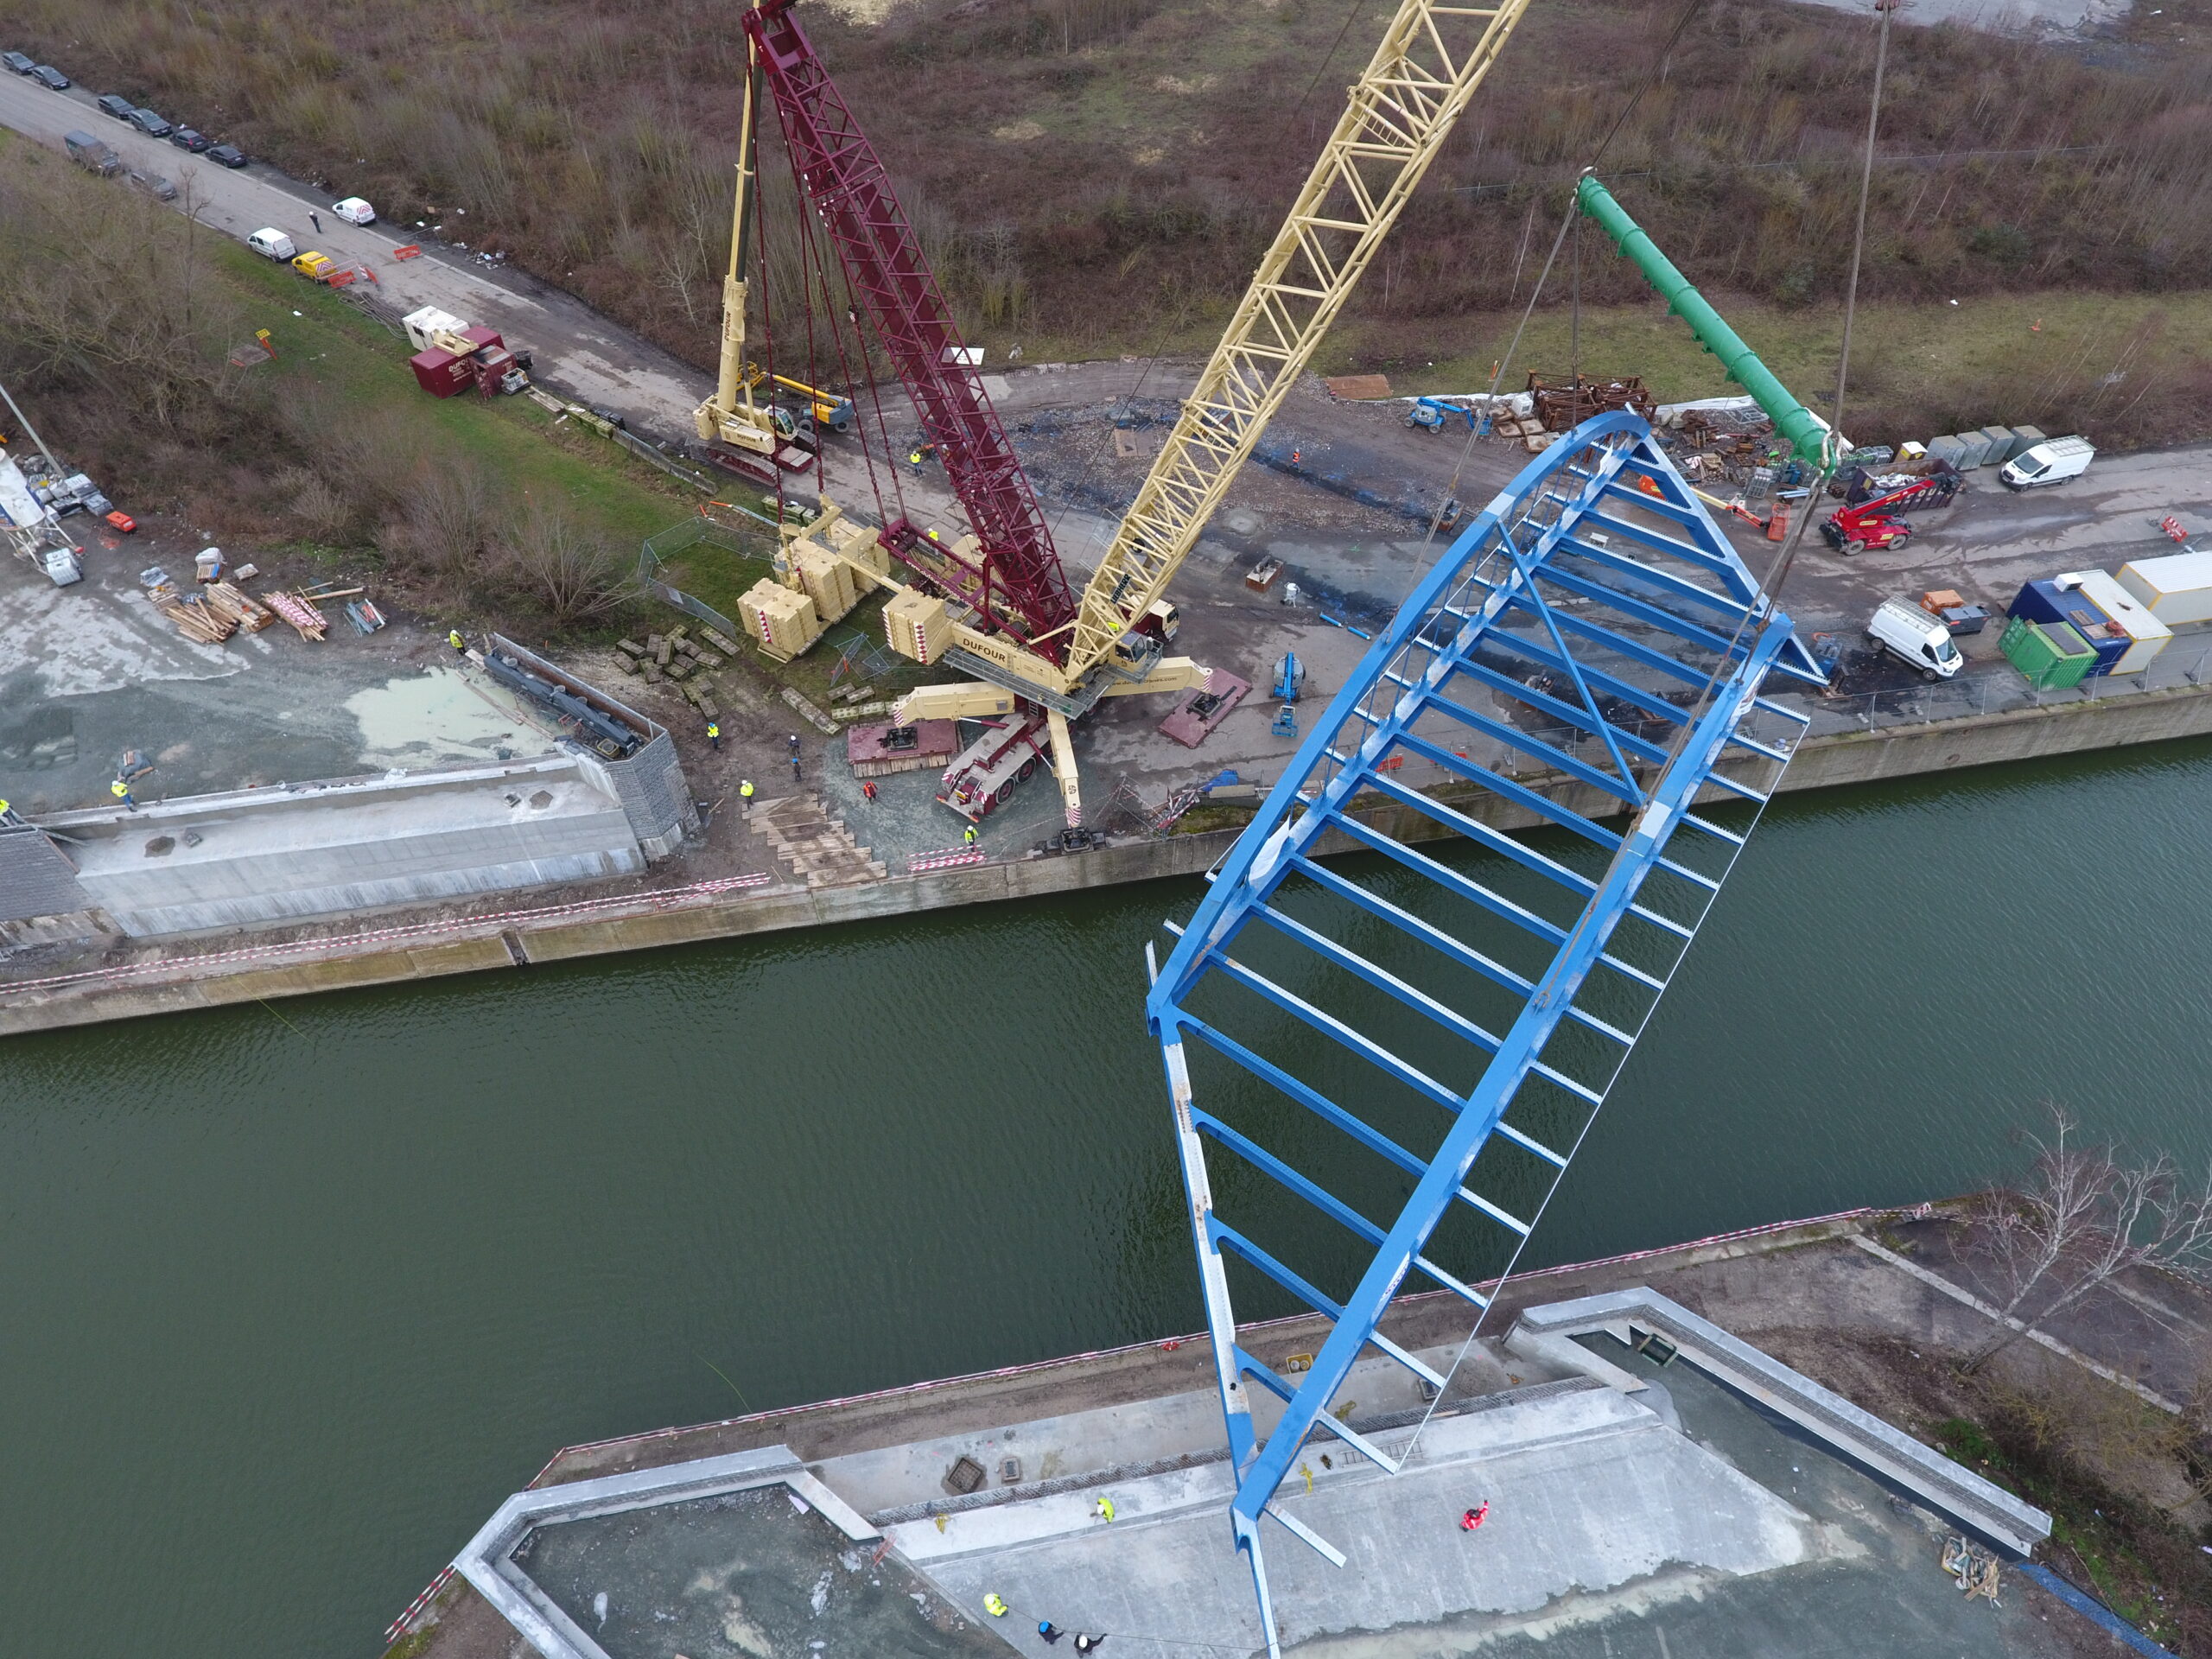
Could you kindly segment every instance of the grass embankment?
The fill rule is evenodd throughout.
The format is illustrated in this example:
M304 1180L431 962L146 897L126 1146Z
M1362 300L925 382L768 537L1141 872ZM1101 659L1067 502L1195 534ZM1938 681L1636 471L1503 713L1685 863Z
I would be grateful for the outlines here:
M468 456L526 499L550 501L612 541L633 545L695 512L699 496L593 432L575 429L524 397L435 398L420 390L409 367L406 338L347 302L340 295L226 240L214 248L214 263L253 327L269 328L278 356L251 372L287 403L340 410L363 417L388 412L431 433L434 448Z
M2148 444L2197 435L2196 403L2212 384L2212 293L2112 294L2051 292L1929 302L1879 302L1859 307L1845 428L1861 442L1891 442L1993 424L2039 421L2050 431L2082 429L2101 442ZM1585 308L1580 321L1580 365L1589 376L1640 375L1662 403L1739 394L1682 322L1657 302ZM1422 352L1400 333L1357 323L1336 331L1322 353L1324 372L1384 369L1401 394L1484 390L1522 321L1518 312L1470 315ZM1833 397L1843 325L1840 307L1788 308L1743 296L1713 296L1729 322L1808 405L1824 414ZM1532 315L1500 388L1518 391L1530 370L1563 381L1574 360L1573 313L1555 307Z

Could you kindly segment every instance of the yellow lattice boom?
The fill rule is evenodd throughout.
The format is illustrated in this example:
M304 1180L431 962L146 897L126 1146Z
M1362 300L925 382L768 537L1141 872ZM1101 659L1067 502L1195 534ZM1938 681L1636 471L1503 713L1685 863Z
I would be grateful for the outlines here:
M1403 0L1370 64L1351 89L1347 105L1124 520L1083 594L1066 674L1072 682L1095 669L1165 589L1297 378L1519 21L1529 0L1478 8Z

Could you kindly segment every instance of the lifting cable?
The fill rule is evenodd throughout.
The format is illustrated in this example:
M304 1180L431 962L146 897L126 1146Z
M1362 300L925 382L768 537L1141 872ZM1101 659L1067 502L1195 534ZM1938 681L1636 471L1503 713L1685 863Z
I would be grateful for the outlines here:
M1506 351L1496 363L1484 398L1487 411L1494 419L1499 387L1518 351L1526 329L1570 230L1575 232L1573 313L1572 317L1573 365L1579 410L1579 355L1580 311L1579 200L1571 188L1566 213ZM1659 53L1628 100L1621 106L1582 172L1592 172L1653 86L1666 76L1675 48L1706 0L1687 0ZM1459 483L1482 430L1471 422L1469 435L1454 465L1450 481L1427 531L1412 578L1416 585L1426 569L1446 509L1457 497Z
M1799 515L1786 542L1778 548L1761 584L1759 601L1746 607L1735 631L1676 731L1675 741L1661 770L1675 763L1698 719L1710 702L1723 671L1734 658L1755 621L1762 632L1778 613L1779 596L1789 579L1816 506L1842 459L1841 417L1848 374L1851 334L1862 262L1869 198L1891 15L1900 0L1873 0L1880 23L1856 226L1846 296L1844 330L1840 355L1834 416L1824 444L1823 462L1813 480L1804 511ZM1445 1384L1430 1401L1402 1452L1401 1463L1410 1462L1423 1434L1479 1335L1489 1308L1481 1309L1446 1374ZM1495 1286L1500 1294L1564 1181L1564 1167L1529 1220L1529 1230L1516 1241ZM1592 1108L1568 1149L1566 1162L1570 1165L1595 1122L1599 1109ZM1689 0L1668 43L1668 54L1703 0ZM1645 90L1642 87L1616 122L1598 150L1599 156ZM1637 1035L1658 1005L1656 996L1638 1022ZM1628 1051L1624 1051L1614 1068L1614 1077L1626 1064ZM1624 857L1627 842L1625 836L1613 860ZM1609 1077L1599 1100L1609 1095L1612 1079ZM1578 922L1577 931L1587 925L1587 911ZM1579 211L1571 199L1568 213L1572 219ZM1555 238L1551 257L1556 258L1560 239ZM1491 390L1494 397L1498 377L1494 373ZM1471 452L1474 434L1471 431L1466 448ZM1516 330L1513 346L1519 344L1520 332ZM1566 234L1567 224L1561 224L1560 238ZM1544 277L1540 275L1537 289L1540 293Z

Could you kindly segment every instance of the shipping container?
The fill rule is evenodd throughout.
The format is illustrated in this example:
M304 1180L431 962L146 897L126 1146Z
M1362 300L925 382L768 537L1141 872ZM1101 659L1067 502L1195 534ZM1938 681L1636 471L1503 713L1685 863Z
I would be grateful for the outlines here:
M2173 629L2212 620L2212 554L2186 553L2129 562L2115 574L2119 584L2141 601L2154 617Z
M2055 581L2075 587L2128 634L2128 649L2105 671L2115 675L2135 674L2145 669L2172 637L2172 631L2109 574L2097 570L2061 574Z
M439 397L448 397L465 391L474 383L468 361L441 348L434 347L419 353L410 359L410 367L423 389Z
M2039 622L2017 616L2008 625L1999 640L2000 652L2038 690L2063 689L2078 685L2095 660L2095 652L2065 622Z
M1954 435L1961 449L1961 456L1956 464L1961 472L1970 471L1984 464L1989 459L1990 440L1980 430L1962 432Z
M2031 582L2019 591L2009 610L2011 616L2037 622L2069 624L2096 653L2096 661L2089 671L2092 677L2110 672L2132 644L2127 633L2099 606L2080 590L2079 584L2053 578Z
M2003 459L2007 461L2016 458L2031 448L2048 441L2040 429L2031 425L2021 425L2012 428L2012 442Z

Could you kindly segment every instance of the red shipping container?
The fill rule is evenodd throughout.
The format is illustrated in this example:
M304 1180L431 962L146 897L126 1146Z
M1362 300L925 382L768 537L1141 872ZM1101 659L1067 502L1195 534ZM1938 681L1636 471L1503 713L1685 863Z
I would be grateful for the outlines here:
M423 389L438 397L448 397L468 389L474 378L467 359L455 357L453 353L434 347L410 358L410 366Z

